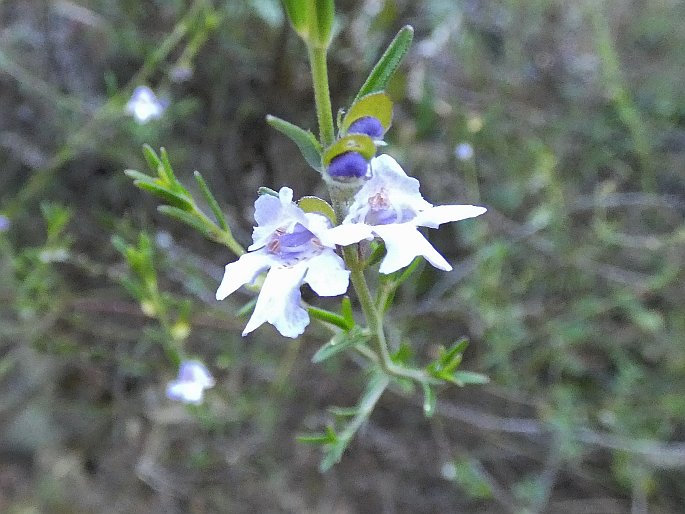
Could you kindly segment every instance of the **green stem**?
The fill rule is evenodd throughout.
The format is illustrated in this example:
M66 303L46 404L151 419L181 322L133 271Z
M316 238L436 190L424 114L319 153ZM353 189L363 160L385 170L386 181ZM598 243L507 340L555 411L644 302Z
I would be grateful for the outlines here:
M363 272L363 266L357 255L356 245L343 247L343 256L346 263L351 272L351 280L358 297L369 328L374 337L381 367L387 375L411 379L422 383L430 381L430 377L420 370L405 368L397 365L392 361L386 340L381 313L374 302ZM335 140L335 134L329 88L326 55L326 48L308 45L308 54L311 68L316 108L321 142L324 147L330 146ZM339 219L343 219L347 200L341 189L328 186L335 212Z
M316 108L320 134L320 141L325 148L329 146L335 141L335 135L327 69L327 49L310 45L308 49L309 60L312 73L313 87L314 91Z
M348 246L343 248L343 254L345 261L351 272L350 278L359 300L369 328L374 337L377 353L380 358L381 368L389 375L421 382L431 381L430 377L420 370L406 368L398 365L393 362L389 351L382 320L382 315L374 302L360 263L356 253L356 246Z

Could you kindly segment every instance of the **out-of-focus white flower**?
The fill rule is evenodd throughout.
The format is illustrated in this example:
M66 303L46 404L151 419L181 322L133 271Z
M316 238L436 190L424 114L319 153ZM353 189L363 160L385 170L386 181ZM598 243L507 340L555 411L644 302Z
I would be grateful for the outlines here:
M454 153L457 159L462 161L466 161L472 159L474 155L474 150L471 144L467 143L459 143L455 148Z
M345 293L348 287L349 275L342 260L335 252L335 243L328 246L321 243L321 237L331 226L327 217L314 213L306 213L292 202L293 190L284 186L279 192L279 196L263 195L255 201L255 218L257 225L253 231L253 243L239 260L226 265L224 277L216 293L217 300L223 300L243 285L254 281L263 271L269 270L261 288L254 311L243 332L244 336L265 322L272 324L284 336L294 338L300 335L309 323L309 315L301 304L300 286L306 281L319 296L335 296Z
M203 401L204 390L214 386L215 382L212 376L205 366L201 362L193 360L181 362L177 379L168 383L166 393L167 397L174 400L192 404L199 404Z
M398 163L388 155L381 155L371 160L370 164L372 176L357 193L346 217L342 224L327 231L322 237L322 242L329 245L336 244L344 246L378 236L384 241L387 253L380 266L380 272L386 274L394 272L410 264L415 257L422 256L435 267L447 271L452 269L450 265L425 238L418 230L419 226L435 228L444 223L461 220L478 216L486 212L486 208L470 205L453 205L433 206L420 195L418 180L407 176Z
M5 216L0 214L0 232L4 232L10 229L11 223L9 219Z
M146 86L138 86L134 91L126 106L126 112L134 117L139 123L144 124L151 120L160 118L167 106L165 102L159 100L152 90Z

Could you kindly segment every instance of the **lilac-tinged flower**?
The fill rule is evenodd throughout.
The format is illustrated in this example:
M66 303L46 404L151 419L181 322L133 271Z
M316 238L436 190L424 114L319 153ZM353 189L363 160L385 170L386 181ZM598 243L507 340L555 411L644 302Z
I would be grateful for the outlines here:
M166 393L167 397L174 400L197 405L201 403L204 395L204 390L214 386L215 382L212 376L202 362L191 360L181 362L178 374L177 379L168 383Z
M10 229L11 223L9 219L5 216L0 214L0 232L4 232Z
M447 271L452 269L450 265L424 237L418 230L419 226L436 228L443 223L462 220L484 214L486 208L470 205L453 205L433 206L420 195L418 180L407 176L398 163L388 155L381 155L371 160L370 164L372 176L357 193L345 219L342 224L326 232L323 240L324 244L337 244L345 246L367 239L378 237L384 241L387 253L380 266L380 272L386 274L391 273L409 265L416 256L423 256L435 267Z
M265 322L271 323L284 336L294 338L302 334L309 321L308 313L301 305L300 286L306 281L319 296L336 296L344 293L348 288L349 272L345 268L343 260L335 253L335 244L323 245L320 238L331 226L327 217L314 213L306 213L292 202L293 190L284 186L279 192L279 196L261 195L255 203L255 218L257 225L253 231L253 243L239 260L226 265L224 276L215 296L221 301L245 284L252 283L264 270L269 270L262 285L253 313L242 335L248 334Z
M139 123L144 124L153 119L160 119L167 106L165 102L160 101L151 89L145 86L138 86L134 91L126 106L126 112L134 117Z
M333 177L338 178L359 178L364 176L367 174L369 163L359 152L350 151L341 154L333 158L329 164L328 169L328 174Z

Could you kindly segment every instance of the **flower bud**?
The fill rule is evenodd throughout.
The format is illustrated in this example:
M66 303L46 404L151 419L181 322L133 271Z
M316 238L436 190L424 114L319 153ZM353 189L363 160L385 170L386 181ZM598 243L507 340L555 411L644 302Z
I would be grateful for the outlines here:
M331 177L338 178L359 178L366 175L368 167L368 161L358 152L351 151L340 154L332 159L328 167L328 173Z
M348 128L347 133L352 134L365 134L375 140L381 139L386 131L380 121L376 118L371 116L364 116L354 121Z

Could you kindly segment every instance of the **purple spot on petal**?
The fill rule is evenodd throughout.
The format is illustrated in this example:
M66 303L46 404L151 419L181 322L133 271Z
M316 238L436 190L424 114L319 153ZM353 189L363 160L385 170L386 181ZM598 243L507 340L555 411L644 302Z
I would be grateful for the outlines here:
M366 175L368 167L368 162L362 155L356 152L347 152L342 154L341 154L332 159L328 167L328 172L330 176L337 178L358 178Z
M365 116L354 121L347 130L348 134L365 134L374 139L382 139L385 132L384 128L380 121L377 118L369 116Z

